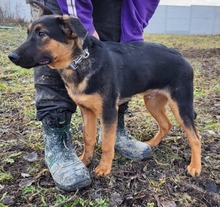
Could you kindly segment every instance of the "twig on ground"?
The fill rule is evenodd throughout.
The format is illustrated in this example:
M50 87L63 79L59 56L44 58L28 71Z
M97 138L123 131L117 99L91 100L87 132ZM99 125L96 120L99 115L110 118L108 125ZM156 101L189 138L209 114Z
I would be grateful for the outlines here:
M220 195L217 195L219 194L213 192L209 192L193 184L188 183L184 182L181 183L181 184L188 189L192 189L198 191L198 192L209 196L209 200L210 198L213 202L217 202L220 203Z
M153 194L153 196L155 199L158 207L161 207L161 205L159 197L157 194Z
M76 198L76 196L79 190L77 190L74 195L69 198L69 199L62 202L51 207L61 207L65 205L63 204L67 204L67 203L75 200Z

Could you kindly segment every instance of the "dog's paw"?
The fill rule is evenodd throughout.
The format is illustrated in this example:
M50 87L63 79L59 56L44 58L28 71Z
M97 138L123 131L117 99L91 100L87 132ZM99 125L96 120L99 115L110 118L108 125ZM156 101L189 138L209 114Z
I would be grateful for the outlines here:
M103 164L99 164L96 168L95 170L95 174L98 176L103 176L104 177L110 174L111 170L111 166L108 166Z
M199 176L201 172L201 166L196 167L191 165L188 165L187 169L188 173L189 174L194 177L197 176Z
M80 158L81 160L85 165L86 166L90 164L92 160L93 157L91 156L88 157L84 155L83 154Z
M144 142L146 144L150 146L150 147L154 147L158 145L158 142L156 142L151 139L151 140Z
M145 142L143 142L151 147L156 147L161 141L161 139L158 139L154 137L154 138L151 139Z

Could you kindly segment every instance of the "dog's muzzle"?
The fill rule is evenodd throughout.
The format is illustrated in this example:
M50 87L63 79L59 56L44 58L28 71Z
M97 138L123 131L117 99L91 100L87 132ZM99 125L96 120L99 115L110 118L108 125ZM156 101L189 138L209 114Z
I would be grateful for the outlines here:
M17 64L19 61L20 57L17 53L13 52L11 52L8 56L8 57L13 63Z

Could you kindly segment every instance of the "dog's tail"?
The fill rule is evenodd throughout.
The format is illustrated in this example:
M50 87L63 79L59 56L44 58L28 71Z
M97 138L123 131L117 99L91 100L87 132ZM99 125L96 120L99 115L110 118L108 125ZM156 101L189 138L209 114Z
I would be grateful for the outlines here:
M197 117L197 114L194 110L194 121Z

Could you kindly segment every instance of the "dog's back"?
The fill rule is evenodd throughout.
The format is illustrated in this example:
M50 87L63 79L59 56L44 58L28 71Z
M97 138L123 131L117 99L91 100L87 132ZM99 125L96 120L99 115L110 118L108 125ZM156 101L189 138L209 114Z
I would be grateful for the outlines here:
M102 59L96 58L96 61L102 62L102 69L106 75L107 72L109 79L105 81L111 81L118 83L117 87L121 97L130 97L135 94L143 92L150 89L172 89L169 87L175 88L177 84L179 88L187 82L193 82L193 70L189 63L182 57L180 53L173 49L160 44L145 42L118 43L112 42L101 42L92 37L88 38L92 38L93 44L97 44L100 45L96 48L98 53L102 54ZM98 52L99 49L103 52Z

